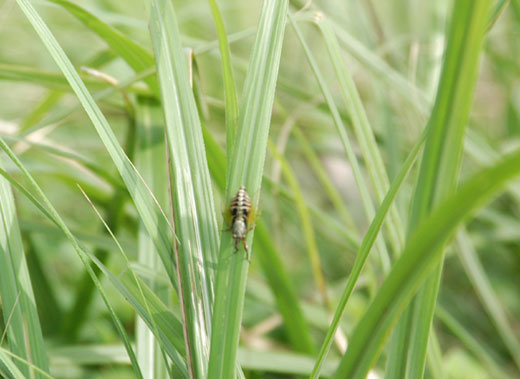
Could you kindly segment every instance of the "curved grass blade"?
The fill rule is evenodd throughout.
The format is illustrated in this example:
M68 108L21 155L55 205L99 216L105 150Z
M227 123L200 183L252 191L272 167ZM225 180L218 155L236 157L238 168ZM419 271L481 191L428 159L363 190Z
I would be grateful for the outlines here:
M328 330L311 375L312 378L318 378L324 361L333 342L333 338L349 299L353 291L376 238L381 228L384 219L387 214L390 207L406 177L410 171L422 145L426 137L426 129L425 129L398 172L389 189L385 198L381 204L364 237L356 257L352 270L350 274L345 288L338 303L333 319Z
M245 185L247 190L253 197L253 204L257 206L262 177L271 115L288 5L288 0L268 0L263 3L262 12L245 83L238 130L232 154L226 196L226 205L241 185ZM237 351L244 299L245 286L248 266L242 250L234 254L234 242L229 232L224 232L221 237L215 297L208 378L231 378L235 377ZM251 250L253 230L246 237Z
M61 6L83 23L86 26L101 37L115 53L122 57L138 74L154 65L154 61L150 52L145 48L126 37L120 32L102 21L91 13L75 4L65 0L48 0ZM154 76L148 76L144 80L155 95L159 92L157 82Z
M463 151L463 142L478 70L479 57L486 26L490 0L464 0L453 6L453 14L447 34L448 43L436 100L428 125L428 134L412 205L409 231L413 230L439 201L452 193L456 187ZM397 330L396 339L404 331L409 337L403 340L401 347L408 346L409 352L399 348L389 355L389 361L408 362L407 375L411 377L422 377L425 365L427 346L441 276L442 258L439 265L432 274L407 312L412 312L408 323L403 322ZM398 377L405 373L399 372Z
M124 153L117 139L104 116L76 72L71 63L49 29L28 0L16 0L18 4L32 25L58 66L59 66L92 122L125 183L140 216L160 255L171 282L177 289L177 280L171 263L172 249L171 228L168 224L167 220L149 190L131 162Z
M346 352L334 377L358 379L364 378L382 350L391 330L419 287L440 262L445 243L454 233L457 227L461 223L472 213L500 192L512 178L520 173L520 150L517 150L498 164L482 171L460 186L459 190L440 204L412 233L403 252L355 329Z
M347 133L342 121L338 110L335 104L331 93L328 88L315 59L304 38L302 33L293 16L289 14L289 20L302 46L306 56L318 83L329 109L335 126L346 154L351 166L367 218L371 220L375 215L375 208L369 195L369 191L364 178L361 172L361 169ZM382 265L385 271L389 271L390 261L387 249L383 239L379 237L376 241L376 247L380 256Z
M339 82L342 96L351 119L353 128L360 146L378 203L382 202L389 188L389 181L383 159L376 142L374 134L360 96L355 84L342 58L338 42L336 36L331 27L327 18L321 18L317 24L323 36L325 42ZM404 240L404 228L396 206L392 204L389 210L388 218L385 224L387 228L389 238L395 255L400 253Z

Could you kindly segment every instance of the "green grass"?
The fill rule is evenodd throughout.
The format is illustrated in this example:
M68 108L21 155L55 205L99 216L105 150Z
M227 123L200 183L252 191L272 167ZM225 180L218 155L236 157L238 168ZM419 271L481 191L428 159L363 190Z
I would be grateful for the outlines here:
M53 0L45 1L17 0L1 5L0 99L0 376L12 378L105 378L116 377L227 378L345 377L428 378L508 378L520 375L520 302L517 294L519 186L515 179L520 173L520 109L517 105L519 1L463 0L452 2L414 2L370 0L366 2L265 0L261 2L136 0L126 2ZM226 212L231 199L244 184L257 214L246 237L249 253L235 246Z

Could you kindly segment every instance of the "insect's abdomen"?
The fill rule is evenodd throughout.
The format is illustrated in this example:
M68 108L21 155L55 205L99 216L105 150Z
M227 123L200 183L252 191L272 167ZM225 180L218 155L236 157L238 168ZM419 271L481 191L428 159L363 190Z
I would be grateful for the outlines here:
M230 204L230 212L232 216L232 224L234 224L237 220L241 220L245 223L247 228L247 223L251 208L251 203L250 198L246 191L244 186L241 186L237 193L233 198Z

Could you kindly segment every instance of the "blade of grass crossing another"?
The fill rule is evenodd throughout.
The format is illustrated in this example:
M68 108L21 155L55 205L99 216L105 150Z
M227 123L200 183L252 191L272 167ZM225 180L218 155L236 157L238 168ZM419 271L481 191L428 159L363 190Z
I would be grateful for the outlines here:
M364 379L383 349L393 327L420 286L441 261L443 248L446 242L455 232L460 223L503 189L511 179L520 174L520 150L517 150L498 164L482 171L464 183L455 194L447 198L428 216L418 225L409 238L405 248L362 318L355 328L347 350L333 378Z
M346 130L332 96L322 75L316 60L307 44L299 27L295 21L293 16L289 14L289 20L302 46L308 61L319 85L321 91L329 108L337 132L339 136L348 159L350 163L363 205L364 212L369 220L373 219L375 215L375 209L367 186L358 161ZM383 238L377 238L376 243L376 248L379 254L382 266L385 271L388 271L390 267L390 261L387 249Z
M125 183L140 216L160 255L171 282L177 289L177 280L171 264L172 246L171 228L168 224L167 220L151 193L131 162L124 153L117 139L104 116L78 75L72 64L45 23L28 0L16 0L18 4L37 33L74 91L84 109L88 115Z
M209 356L209 339L211 332L211 317L213 301L214 264L217 260L218 241L218 230L208 166L206 158L200 121L194 96L189 80L190 76L185 55L183 54L181 40L175 13L170 0L152 0L150 12L150 32L155 55L165 121L172 178L171 191L176 233L179 241L176 258L179 264L177 268L180 281L182 307L187 336L188 365L195 378L207 376L207 367Z
M43 338L27 264L24 254L21 236L18 223L12 190L8 181L0 177L0 265L1 269L0 282L0 291L5 324L7 329L8 345L13 352L45 371L49 369ZM41 374L36 372L18 360L14 362L27 377L42 378Z
M312 378L318 378L321 371L321 367L325 360L332 344L333 338L349 299L353 291L361 273L363 267L373 246L377 236L380 232L383 221L389 210L390 206L393 202L406 177L410 171L414 163L426 136L426 129L410 152L407 158L401 167L390 187L387 194L370 225L368 230L364 237L356 257L352 270L350 274L345 288L340 298L334 315L319 353L311 375Z
M262 178L269 128L286 20L288 0L265 0L263 4L256 38L245 82L237 133L232 154L226 196L226 205L243 184L252 197L253 205L257 205ZM221 237L214 307L208 378L235 378L237 351L244 299L248 265L243 248L234 253L234 242L229 232L224 231ZM247 241L250 251L254 229L247 234Z
M464 145L463 142L478 71L479 58L489 12L490 0L462 0L453 5L453 11L447 34L448 43L435 104L428 125L428 134L416 188L413 200L409 227L410 231L428 215L436 203L452 193L456 187ZM407 375L411 378L423 377L428 341L442 270L442 258L439 265L428 280L409 309L412 314L410 321L406 326L410 340L404 342L409 348L405 356L390 354L389 360L397 359L400 363L408 361ZM397 349L403 353L405 349Z

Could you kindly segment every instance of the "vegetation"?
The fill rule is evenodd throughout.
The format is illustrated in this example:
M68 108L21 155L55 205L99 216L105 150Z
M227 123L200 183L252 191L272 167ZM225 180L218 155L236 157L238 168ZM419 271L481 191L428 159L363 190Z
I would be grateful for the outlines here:
M362 378L506 378L520 375L520 299L518 294L520 188L515 180L520 172L517 30L520 26L520 0L468 0L425 2L368 0L363 2L266 0L250 2L210 0L206 1L10 0L1 5L0 123L0 376L16 378L164 378L278 378L307 377ZM230 230L229 202L244 185L253 203L246 240L237 244Z

